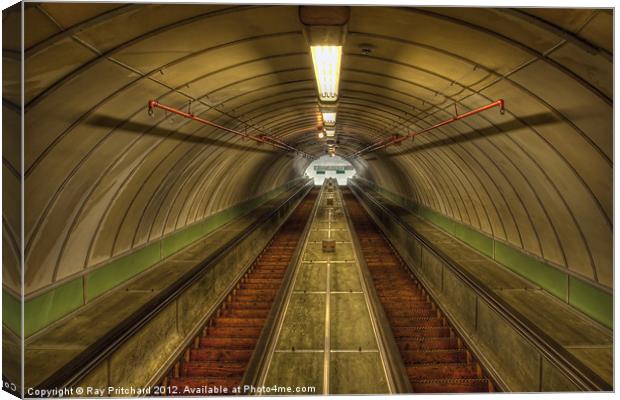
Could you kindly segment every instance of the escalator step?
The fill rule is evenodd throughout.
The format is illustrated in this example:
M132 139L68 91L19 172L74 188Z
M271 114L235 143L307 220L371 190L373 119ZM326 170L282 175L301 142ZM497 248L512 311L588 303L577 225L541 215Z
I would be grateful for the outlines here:
M215 377L230 377L241 378L245 371L246 363L237 361L235 362L227 362L208 361L204 362L190 362L181 364L180 371L182 375L189 377L202 377L206 376Z
M262 327L236 327L232 328L224 327L209 327L207 331L207 336L212 338L219 337L237 337L241 338L246 337L246 338L257 337L260 333Z
M199 349L190 349L190 361L242 361L247 362L250 358L252 354L252 350L228 349L197 348Z
M237 337L203 337L199 339L199 346L202 348L210 348L233 349L253 349L257 341L257 338Z
M425 380L448 379L477 379L481 378L479 369L474 364L420 364L418 365L410 366L406 367L407 373L411 380Z
M486 379L446 379L442 380L431 380L411 381L414 392L435 393L469 393L492 392L493 388L492 384Z
M455 349L438 349L436 350L402 350L401 353L403 360L406 365L412 365L424 363L464 363L468 361L467 350L463 349L453 350Z

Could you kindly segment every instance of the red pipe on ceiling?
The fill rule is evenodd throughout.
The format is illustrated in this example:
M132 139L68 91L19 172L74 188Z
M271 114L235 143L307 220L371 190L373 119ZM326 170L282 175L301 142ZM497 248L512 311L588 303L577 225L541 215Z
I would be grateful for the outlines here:
M503 114L505 109L505 103L503 99L500 99L496 101L476 109L470 111L463 114L457 115L423 130L417 132L413 132L405 135L393 135L385 139L379 140L349 156L346 158L356 157L366 153L390 146L391 145L397 144L411 137L412 138L445 125L452 123L479 113L495 107L500 107L500 113Z
M155 100L148 100L148 107L149 111L151 114L154 108L159 108L175 114L215 128L220 129L247 139L253 140L259 143L266 143L283 150L293 151L300 154L304 157L313 159L316 158L280 140L268 135L263 134L259 135L253 135L228 128L213 122L199 117L195 115L160 103Z

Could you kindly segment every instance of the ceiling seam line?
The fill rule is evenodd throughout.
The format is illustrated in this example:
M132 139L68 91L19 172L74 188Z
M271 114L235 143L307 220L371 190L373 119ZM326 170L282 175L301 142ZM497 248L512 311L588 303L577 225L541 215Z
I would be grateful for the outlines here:
M2 163L11 173L15 177L21 180L21 175L17 168L14 167L9 160L2 156Z
M116 16L129 11L140 8L142 6L135 4L130 4L128 5L123 5L117 8L96 16L87 20L80 22L77 24L63 29L59 32L33 45L27 49L25 49L25 58L27 59L35 55L40 51L60 41L61 40L71 36L76 32L83 30L83 29L106 19L112 14ZM50 16L49 12L43 12L46 16L54 21Z
M148 74L144 73L137 69L112 57L105 57L109 60L133 72L138 74L142 77L160 85L172 92L176 93L187 98L192 102L198 102L208 108L208 111L214 110L234 121L238 121L238 125L246 125L252 128L251 129L264 134L270 134L259 128L254 125L248 123L239 118L217 108L222 103L212 106L206 103L201 99L190 95L179 89L168 85L154 78ZM228 121L227 124L231 122L232 121Z
M137 81L141 79L147 79L168 89L168 93L164 95L168 95L175 90L174 89L152 78L151 76L142 74L138 71L132 71L139 74L143 77L129 83L118 91L109 96L94 107L97 108L102 104L108 101L112 97L116 96L119 92L119 91L124 90L128 87L132 85ZM41 158L50 151L51 151L50 147L53 147L57 141L61 140L64 135L75 127L72 125L59 135L33 162L26 172L26 176L28 176L33 168L39 163ZM190 99L191 99L191 96L187 95L181 91L176 92ZM207 107L214 108L209 105L203 102L200 103ZM94 109L90 109L86 114L92 113ZM222 114L227 115L220 110L216 110ZM82 117L76 121L80 121L84 118ZM7 101L4 98L3 101ZM246 124L248 123L241 121ZM124 65L118 64L122 66Z
M503 200L515 226L519 240L522 246L524 245L522 239L516 220L507 200L493 178L490 175L486 174L490 182L494 183L495 188ZM477 164L481 170L486 172L485 168L480 163L475 154L466 148L461 144L454 141L452 137L445 132L442 131L443 136L454 142L462 152L463 152ZM471 164L465 161L462 154L453 149L455 156L462 160L465 165L472 171L472 168ZM500 213L496 208L496 211L501 225L507 237L507 231ZM505 176L499 169L491 159L487 157L489 163L495 166L501 176ZM478 180L491 200L493 198L480 180ZM431 138L427 138L423 141L427 143L432 143ZM443 155L450 160L453 158L447 153ZM403 156L403 154L394 153L389 156ZM484 152L476 145L476 150L484 154ZM512 190L516 192L516 187ZM507 177L506 180L508 182Z
M509 178L506 173L492 158L487 156L489 163L493 165L497 171L504 179L505 184L510 187L515 198L518 199L518 203L527 217L530 229L533 231L541 256L543 253L543 247L534 219L530 213L523 197L521 193ZM545 214L550 223L550 219L541 201L536 196L535 191L531 184L520 170L515 167L518 176L521 176L525 184L535 196L541 209ZM521 247L525 248L526 244L523 240L523 236L520 229L518 220L514 215L510 207L511 202L506 201L506 204L514 221L517 232L521 241ZM502 150L495 144L489 141L490 146L498 151L509 163L514 164ZM393 156L408 155L407 151L413 149L413 145L410 149L401 151L401 153L394 153ZM438 129L446 137L453 141L455 139L442 129ZM486 153L479 145L473 144L479 153L487 155ZM457 143L464 151L468 153L473 157L475 156L462 145ZM469 126L469 128L478 133L478 130ZM499 186L495 185L498 191L501 191ZM558 243L561 243L558 236L556 236ZM426 138L426 142L429 143L430 139ZM495 179L490 180L495 184ZM478 134L483 138L485 136ZM557 246L561 249L561 245ZM566 261L565 257L562 258ZM425 121L429 125L430 123Z
M158 83L160 83L159 81ZM218 109L218 111L219 111L219 110ZM233 118L234 118L234 117L233 116Z
M443 135L455 143L463 152L465 154L475 162L487 177L503 201L506 209L509 214L515 229L521 247L525 246L516 218L508 200L494 178L488 173L487 169L481 163L477 155L471 151L466 149L462 144L455 142L453 138L444 132ZM486 156L487 162L494 167L498 174L503 177L507 185L512 189L514 193L517 193L516 188L514 188L503 171L499 167L490 157ZM503 228L507 238L508 238L508 230L507 230L501 213L496 209L498 217ZM478 146L474 146L474 147L478 153L485 155L485 152ZM404 152L387 155L390 156L402 156L406 155ZM422 137L419 137L426 143L432 143L430 139ZM493 198L484 185L483 186L490 198ZM455 152L462 160L463 156ZM467 166L469 164L463 160ZM516 197L521 201L520 197Z
M526 67L537 60L536 59L532 59L519 65L506 73L506 74L497 76L494 80L485 85L479 89L469 89L473 92L458 100L454 100L449 96L443 96L457 103L462 104L464 100L477 94L486 98L488 97L480 92L486 90L492 86L505 79L507 80L543 103L551 112L559 116L562 121L570 125L574 129L594 148L609 162L611 162L607 156L597 144L593 142L587 134L583 130L576 126L565 116L556 109L547 103L547 102L519 84L511 80L509 77L513 74ZM431 105L431 108L438 107L437 105ZM431 113L435 114L436 112Z
M612 106L613 102L608 96L604 94L597 88L563 65L550 58L546 57L536 50L520 42L495 31L489 29L482 26L452 17L426 10L416 9L404 9L407 11L431 16L443 20L448 21L453 24L471 28L480 32L499 39L499 40L509 44L513 44L513 46L521 49L539 59L546 62L572 77L579 83L588 88L604 100L607 104Z
M207 154L202 161L200 161L204 154L199 153L190 162L202 164L196 168L193 168L182 182L178 190L174 193L172 198L169 203L168 209L162 225L162 232L164 232L169 223L174 206L185 187L192 179L196 179L194 183L190 188L185 195L185 200L182 201L177 214L176 219L174 219L173 230L177 230L189 224L190 212L194 205L198 192L204 188L203 181L208 182L208 179L204 179L205 174L212 169L212 165L219 162L217 161L225 154L222 152L210 160ZM184 205L189 201L191 196L191 204L187 207L187 211L183 223L180 227L181 216L183 212ZM160 214L164 205L162 201L155 216ZM192 163L187 163L187 166L182 173L184 176ZM153 222L149 231L149 238L152 234L154 224ZM199 187L195 186L199 183Z
M356 34L362 36L376 37L385 40L405 43L412 46L420 47L441 53L450 57L458 59L468 64L482 68L486 71L495 75L502 76L497 72L489 69L464 57L458 55L436 47L416 42L409 41L405 39L401 38L377 34L360 32L355 32L349 31L348 34L352 35ZM588 90L592 91L608 105L613 105L613 101L609 97L602 93L596 88L577 75L566 68L562 67L558 63L551 59L546 57L539 57L536 52L535 54L529 54L537 59L546 61L582 85Z
M145 40L155 35L174 28L178 26L183 26L197 21L203 19L223 15L240 10L256 8L260 8L260 6L254 5L240 5L216 10L191 16L182 20L176 21L164 26L162 26L122 43L113 48L112 51L122 49L135 42ZM65 30L68 34L51 43L47 44L41 49L37 49L38 52L48 47L53 45L58 41L68 36L72 36L83 30L83 23L80 23L74 27L70 27ZM115 14L111 16L112 12L109 14L105 13L108 18L102 18L102 22L108 19L113 18L123 13ZM144 8L144 4L136 5L135 9ZM31 54L27 54L27 58L34 56ZM34 46L42 47L40 43ZM270 7L270 5L265 5L262 7ZM105 15L101 14L95 18ZM145 6L150 6L153 4L148 4ZM86 24L88 28L91 24ZM131 7L136 4L130 4ZM98 20L93 23L99 22Z
M35 4L34 8L36 9L44 15L55 25L59 28L61 32L64 32L66 29L63 25L46 10L42 7L41 8L41 4Z
M154 226L158 216L169 194L177 180L184 175L188 168L192 166L201 155L199 147L193 156L189 153L196 149L191 145L184 154L175 161L174 165L169 168L168 171L152 193L153 193L144 207L140 218L136 225L136 228L132 242L133 247L136 243L139 230L143 223L148 209L153 203L157 193L161 190L166 192L162 196L156 211L149 226L148 234L145 239L147 243L150 241ZM162 234L166 229L169 215L172 210L172 202L168 208L168 212L162 226ZM169 178L175 172L177 179L172 179L171 183ZM176 221L172 231L178 230ZM185 184L188 178L185 178L181 185ZM185 163L184 167L179 167L184 161ZM178 167L183 169L180 171L175 171ZM177 197L179 192L182 188L177 191ZM224 152L219 153L224 154Z
M251 6L239 6L222 9L194 16L184 20L161 27L143 34L119 45L101 54L108 54L112 55L126 48L133 44L140 42L164 31L170 30L174 27L182 26L199 20L223 15L240 10L242 11L247 9L271 7L274 6L266 5L260 6L255 5ZM59 85L71 77L78 71L86 67L89 67L100 62L103 58L99 57L84 64L83 64L75 70L64 76L49 86L41 93L31 100L25 105L27 110L28 110L39 101L41 96L47 96L49 90L55 90L55 87ZM74 39L76 39L75 35L70 36ZM79 43L81 41L75 40Z
M508 8L504 9L500 9L500 11L517 17L535 26L537 26L559 37L565 42L573 44L581 48L588 53L592 55L601 55L607 59L607 61L611 61L613 56L606 51L606 50L578 36L581 31L594 17L596 15L598 10L594 9L578 30L574 33L541 18L535 15L529 14L521 10L514 8Z

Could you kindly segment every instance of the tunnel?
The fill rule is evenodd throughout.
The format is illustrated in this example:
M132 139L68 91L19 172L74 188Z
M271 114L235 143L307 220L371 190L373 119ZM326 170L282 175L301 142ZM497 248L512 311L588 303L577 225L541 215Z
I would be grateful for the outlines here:
M613 137L613 8L519 8L166 3L22 2L3 10L3 248L3 389L19 397L48 397L359 394L506 392L610 392L614 390Z

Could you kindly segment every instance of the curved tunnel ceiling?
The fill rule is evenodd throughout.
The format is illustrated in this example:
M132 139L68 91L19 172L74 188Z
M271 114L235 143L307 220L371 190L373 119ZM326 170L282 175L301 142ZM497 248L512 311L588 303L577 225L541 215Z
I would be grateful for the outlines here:
M231 128L271 134L309 153L320 156L325 150L315 139L320 120L312 63L295 6L151 5L29 3L25 15L25 185L26 293L34 293L237 203L256 196L302 175L308 160L164 113L146 114L146 100L153 98L183 110L190 105L193 113ZM612 14L611 10L410 8L352 7L343 56L338 115L339 155L351 154L379 138L421 129L452 116L455 110L467 111L503 97L506 102L506 114L491 110L352 161L362 177L602 286L612 287ZM5 128L18 129L19 88L4 88ZM3 166L16 180L5 185L18 185L18 152L3 159ZM19 43L3 43L6 63L19 51ZM4 229L14 235L19 222L5 215ZM15 149L19 144L16 136L6 145ZM7 283L18 278L4 275Z

